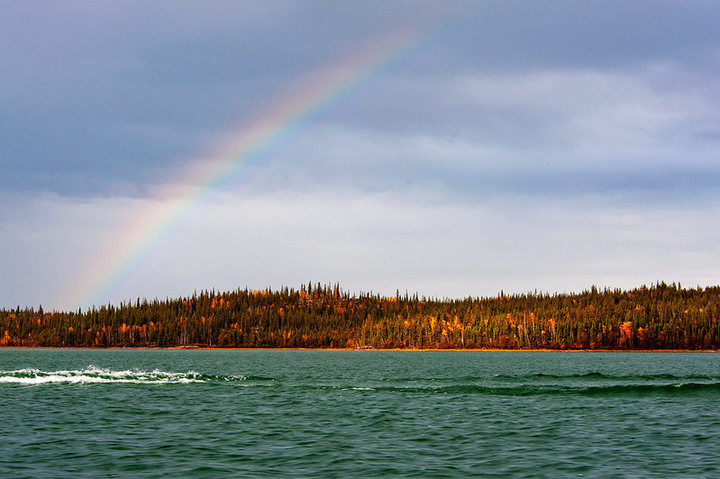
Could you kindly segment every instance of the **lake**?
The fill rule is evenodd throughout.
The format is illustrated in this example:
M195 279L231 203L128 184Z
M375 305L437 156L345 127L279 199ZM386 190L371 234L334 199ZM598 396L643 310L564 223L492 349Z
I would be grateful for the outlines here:
M443 477L716 477L720 475L720 354L710 353L469 352L161 350L94 350L0 349L0 410L2 414L0 475L16 477Z

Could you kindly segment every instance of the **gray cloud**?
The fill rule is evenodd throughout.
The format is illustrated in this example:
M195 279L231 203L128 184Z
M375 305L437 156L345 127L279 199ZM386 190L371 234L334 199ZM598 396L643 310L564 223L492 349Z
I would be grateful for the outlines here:
M308 281L339 282L348 290L393 294L396 288L431 296L495 295L501 288L508 292L525 292L536 288L552 291L575 291L592 286L630 287L659 280L680 281L688 285L712 284L719 264L715 249L720 231L708 218L717 217L716 203L694 208L607 205L603 196L581 198L571 202L556 198L526 198L509 194L480 206L459 204L446 198L424 199L421 192L387 193L323 191L301 194L246 195L224 194L195 208L192 213L141 260L133 258L123 275L107 267L113 263L107 248L136 239L126 233L136 213L159 207L153 200L97 198L87 202L49 197L19 203L12 214L4 212L1 223L4 242L0 257L14 281L4 280L0 303L7 306L42 303L45 308L71 309L143 297L160 297L190 294L196 289L301 285ZM90 297L97 280L111 278L110 288ZM80 280L88 269L97 269L103 273L86 284Z
M4 87L0 91L0 256L6 268L0 275L0 305L47 303L73 307L60 293L58 272L79 274L98 258L110 257L110 245L134 226L133 219L147 211L163 212L164 191L176 180L193 181L186 172L274 101L317 70L344 59L361 44L393 31L414 30L420 37L408 50L299 126L290 139L263 151L255 165L209 196L192 217L174 226L183 233L168 241L106 292L108 299L186 294L196 288L297 284L312 281L340 281L350 289L415 289L430 295L494 294L500 289L578 289L594 284L624 287L652 281L714 282L716 229L707 220L715 216L720 182L717 164L720 99L717 83L720 61L719 9L711 1L630 1L444 2L372 1L360 4L313 1L267 2L77 2L61 4L3 3L0 7L0 73Z
M624 74L631 77L640 65L668 64L700 73L688 79L678 79L675 90L694 86L700 99L717 98L713 91L701 94L715 78L718 57L717 10L708 2L657 2L651 9L641 2L450 2L441 6L433 2L399 2L340 6L323 2L288 2L276 5L253 2L219 2L212 5L126 2L116 5L92 2L44 6L3 4L2 36L3 112L0 119L5 135L0 154L6 167L2 187L30 191L37 188L69 194L102 194L105 181L155 182L160 171L201 153L216 132L247 119L302 75L338 58L366 39L400 28L425 29L431 32L408 56L327 115L326 120L443 137L475 135L486 143L501 142L533 147L548 140L548 128L558 128L557 114L581 93L600 97L614 87L611 81L595 91L577 82ZM536 101L545 99L546 112L529 102L533 87L520 92L523 77L546 82L535 86ZM562 79L562 72L578 72L574 78ZM705 81L696 81L702 71L709 75ZM583 98L586 108L598 107ZM646 116L660 120L651 109ZM565 101L557 93L567 91ZM705 124L696 134L708 131Z

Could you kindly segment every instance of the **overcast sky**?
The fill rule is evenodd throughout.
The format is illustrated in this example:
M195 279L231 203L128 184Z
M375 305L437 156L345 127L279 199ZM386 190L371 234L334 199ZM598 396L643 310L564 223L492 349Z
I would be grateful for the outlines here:
M303 1L123 2L89 1L0 3L0 309L28 306L67 310L143 298L188 296L195 291L295 287L308 282L339 283L345 291L394 294L396 290L436 297L494 296L499 292L578 292L591 287L629 288L662 281L690 287L720 284L720 7L715 0L597 1ZM329 67L346 64L360 52L401 32L410 39L350 85L263 149L251 162L239 155L226 182L193 185L193 174L269 111L306 85L321 81ZM182 212L159 231L157 227L173 208ZM205 191L201 197L188 201L188 187Z

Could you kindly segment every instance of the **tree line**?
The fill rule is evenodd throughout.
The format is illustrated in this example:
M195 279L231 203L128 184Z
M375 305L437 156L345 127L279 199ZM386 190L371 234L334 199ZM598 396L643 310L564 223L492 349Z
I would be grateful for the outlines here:
M369 293L349 294L336 285L306 284L297 289L288 288L256 290L240 289L230 292L203 291L184 298L148 301L140 300L70 312L45 312L41 307L0 311L0 347L188 347L197 346L217 348L372 348L439 349L452 348L636 350L649 349L711 350L720 348L720 286L690 289L660 283L627 291L592 288L581 293L569 294L532 293L481 298L441 299L397 294L389 297Z

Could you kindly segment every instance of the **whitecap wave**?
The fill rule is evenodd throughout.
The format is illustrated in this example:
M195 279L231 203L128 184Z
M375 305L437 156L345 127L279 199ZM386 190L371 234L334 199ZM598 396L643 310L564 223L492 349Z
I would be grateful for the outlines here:
M29 368L7 371L0 371L0 383L33 384L62 383L80 384L99 383L154 383L163 384L195 383L221 381L241 381L247 379L243 376L210 376L201 374L194 371L184 372L169 372L156 369L151 371L129 370L114 370L89 366L85 369L71 370L45 371Z

